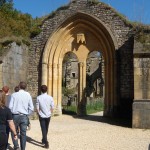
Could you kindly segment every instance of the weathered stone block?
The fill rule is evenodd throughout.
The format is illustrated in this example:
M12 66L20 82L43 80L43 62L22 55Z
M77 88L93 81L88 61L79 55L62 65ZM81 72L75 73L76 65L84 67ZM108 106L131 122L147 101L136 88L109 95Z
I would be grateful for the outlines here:
M133 113L132 126L133 128L137 128L150 129L150 100L135 100L133 104Z

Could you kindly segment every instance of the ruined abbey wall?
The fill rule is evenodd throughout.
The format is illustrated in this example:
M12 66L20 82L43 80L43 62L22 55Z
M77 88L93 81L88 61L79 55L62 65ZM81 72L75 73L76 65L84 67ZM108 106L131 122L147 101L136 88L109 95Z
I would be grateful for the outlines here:
M118 60L118 66L119 82L121 82L117 85L118 91L118 96L123 98L126 99L133 99L133 58L133 54L132 56L133 50L133 39L131 33L131 27L128 25L126 23L118 14L118 13L108 6L102 3L96 4L88 3L87 1L79 0L78 1L74 1L67 6L61 8L52 14L44 21L42 27L41 25L42 32L36 37L32 40L31 57L30 56L29 67L29 77L28 75L29 81L29 89L31 92L33 97L36 97L38 94L38 89L40 85L41 81L41 60L43 51L46 43L48 39L59 26L66 20L75 14L79 12L82 12L90 15L98 19L103 22L108 29L112 32L114 37L117 39L118 49L116 49L116 56ZM123 103L126 101L122 101Z
M9 86L10 90L10 93L14 92L14 87L18 85L20 81L24 81L27 82L27 74L28 66L29 54L28 56L29 47L28 47L25 45L17 45L15 42L8 45L8 46L4 48L5 53L0 57L0 84L1 88L6 85Z
M32 39L31 47L23 46L19 46L14 43L7 49L7 53L0 58L0 82L1 86L6 85L11 85L11 90L22 80L27 81L28 85L28 91L32 94L33 99L37 97L40 93L39 88L41 84L42 76L42 62L43 52L48 40L58 28L60 28L63 23L73 16L78 13L82 13L90 16L96 20L102 23L104 27L107 31L113 35L114 39L112 39L116 48L114 58L112 58L115 62L115 85L116 97L117 101L116 108L110 108L114 115L116 112L118 116L128 117L132 118L132 123L133 127L142 128L150 128L150 119L149 115L150 105L150 91L149 93L150 85L150 64L149 41L145 41L146 45L146 50L145 49L145 45L137 40L136 40L132 25L113 9L107 5L103 3L96 3L85 0L73 0L71 3L58 9L54 12L49 15L43 22L41 29L42 30L39 35ZM97 26L97 28L101 28L102 26ZM149 35L150 31L145 34ZM75 17L79 20L78 16Z

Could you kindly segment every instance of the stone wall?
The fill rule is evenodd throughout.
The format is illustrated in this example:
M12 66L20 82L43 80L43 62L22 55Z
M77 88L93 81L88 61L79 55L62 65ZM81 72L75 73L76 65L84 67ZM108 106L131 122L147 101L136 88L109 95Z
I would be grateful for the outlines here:
M43 23L41 27L42 31L38 36L33 39L32 40L31 55L29 63L30 63L29 72L29 76L28 74L29 80L29 89L31 92L33 97L36 97L39 93L39 88L41 81L41 64L42 54L46 43L48 39L58 27L60 27L63 22L68 19L72 16L79 12L85 13L90 15L103 22L108 29L112 32L117 41L119 49L115 51L118 58L119 63L118 64L118 72L121 74L120 81L118 89L121 89L117 92L121 94L117 97L122 97L133 99L133 58L132 60L133 46L131 36L131 26L126 24L125 20L121 18L119 14L107 5L103 3L95 4L82 0L77 0L79 1L73 1L67 6L61 8L47 17Z
M7 46L7 48L5 48L5 52L1 58L0 71L0 88L5 85L6 85L10 87L10 92L12 92L14 91L14 87L18 85L20 81L27 81L27 77L28 63L29 59L28 52L29 48L26 46L24 45L18 46L15 42Z
M134 49L134 96L133 109L133 113L132 126L135 128L150 128L150 90L149 91L150 87L150 44L147 44L150 42L143 43L137 40L135 40ZM146 44L146 49L145 47ZM150 39L148 40L150 41Z

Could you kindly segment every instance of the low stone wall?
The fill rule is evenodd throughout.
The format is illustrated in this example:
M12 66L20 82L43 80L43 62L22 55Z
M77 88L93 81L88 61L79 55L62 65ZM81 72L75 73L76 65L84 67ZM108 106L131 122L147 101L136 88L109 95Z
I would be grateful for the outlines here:
M132 127L135 128L150 129L150 100L134 100L133 107L133 112Z

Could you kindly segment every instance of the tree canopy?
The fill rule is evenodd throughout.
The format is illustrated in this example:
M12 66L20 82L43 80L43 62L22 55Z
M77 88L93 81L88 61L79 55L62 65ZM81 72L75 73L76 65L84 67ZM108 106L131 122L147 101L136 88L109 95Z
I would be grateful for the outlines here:
M13 2L13 0L0 0L0 6L1 6L7 3L8 4L12 4Z
M13 1L11 0L0 0L0 34L0 38L6 37L9 36L9 37L12 36L28 38L31 38L37 35L40 31L39 27L38 27L41 23L42 18L35 18L34 20L30 14L24 14L17 10L13 8Z

